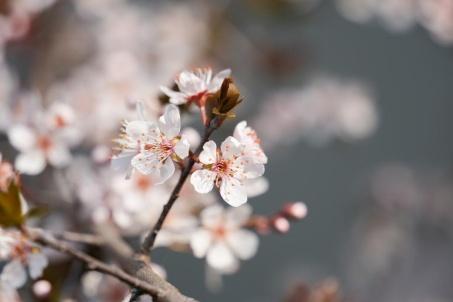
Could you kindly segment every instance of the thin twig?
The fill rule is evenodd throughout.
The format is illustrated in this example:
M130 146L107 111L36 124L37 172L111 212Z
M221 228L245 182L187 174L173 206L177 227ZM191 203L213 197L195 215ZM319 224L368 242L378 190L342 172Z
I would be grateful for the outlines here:
M65 242L60 241L53 237L38 230L29 230L28 235L32 240L43 245L69 255L87 264L89 268L114 277L127 284L136 288L138 288L142 291L152 296L161 296L161 290L152 285L145 282L135 277L130 275L120 268L113 265L107 264L87 254L72 247Z
M156 238L166 218L175 202L179 196L179 194L185 182L190 174L193 167L195 163L197 158L201 152L204 144L208 141L211 134L217 127L215 122L211 122L211 125L205 128L205 132L204 136L195 152L190 158L187 164L181 173L180 177L167 202L164 206L159 218L152 230L148 233L143 241L141 246L140 253L144 255L149 255L151 250L154 245Z

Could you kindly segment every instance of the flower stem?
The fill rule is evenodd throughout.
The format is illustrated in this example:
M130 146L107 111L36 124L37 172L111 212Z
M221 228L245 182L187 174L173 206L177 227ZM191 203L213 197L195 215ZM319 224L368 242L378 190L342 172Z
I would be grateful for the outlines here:
M180 177L167 202L164 206L159 218L157 222L153 228L146 236L142 243L140 250L140 254L148 255L153 247L157 236L162 227L163 224L172 207L179 196L179 194L185 182L190 174L193 167L195 163L197 158L201 152L204 144L208 141L210 136L215 129L217 129L218 125L217 121L215 119L211 121L210 125L206 126L204 136L192 157L190 157L188 162L182 171Z

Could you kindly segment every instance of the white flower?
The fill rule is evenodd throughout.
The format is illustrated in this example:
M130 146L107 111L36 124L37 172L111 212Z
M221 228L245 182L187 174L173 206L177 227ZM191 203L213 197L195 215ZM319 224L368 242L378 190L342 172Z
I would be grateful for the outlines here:
M20 153L15 161L15 165L16 169L25 174L35 175L41 173L45 168L47 162L56 167L62 167L68 164L71 159L71 155L68 146L64 140L49 132L38 129L23 125L15 125L8 132L9 141Z
M177 105L199 101L204 95L217 92L220 88L224 79L228 77L231 73L231 69L226 69L220 72L213 77L212 76L212 71L209 67L204 69L197 69L194 71L185 71L181 72L175 81L178 87L179 91L175 91L171 90L166 87L161 87L161 91L167 95L170 99L170 102Z
M130 165L141 173L147 175L152 174L156 176L157 184L163 183L167 180L174 174L175 168L172 158L175 156L180 159L187 158L189 151L189 144L187 140L179 135L180 131L180 118L179 109L174 105L167 105L164 115L160 117L158 124L143 120L139 120L125 123L123 136L116 141L120 145L121 153L112 159L112 166L119 168Z
M22 239L19 234L1 231L0 236L0 255L1 259L11 259L4 267L1 273L0 278L1 283L13 288L20 288L25 284L27 277L26 266L28 269L29 274L32 279L40 278L44 269L48 264L48 260L46 256L40 252L38 248L30 243Z
M243 228L244 225L248 220L251 214L251 208L246 205L236 208L225 209L218 205L205 208L201 213L201 228L196 231L192 237L191 242L191 247L195 256L199 258L206 257L208 265L222 273L233 273L239 268L239 260L246 260L252 258L256 253L258 246L258 236L254 233Z
M243 156L242 151L243 147L238 140L230 136L222 144L219 152L214 141L210 141L204 144L203 149L199 157L200 162L203 164L203 168L194 172L191 177L191 182L197 192L202 193L210 192L213 188L215 183L220 189L220 193L223 199L229 204L236 207L241 205L247 201L247 195L244 183L245 180L260 177L264 172L264 165L259 163L254 162L253 158Z
M255 130L247 126L247 121L243 121L238 123L234 131L234 137L244 146L243 150L243 154L253 159L255 162L265 164L267 163L268 159L263 150L261 146L260 141Z

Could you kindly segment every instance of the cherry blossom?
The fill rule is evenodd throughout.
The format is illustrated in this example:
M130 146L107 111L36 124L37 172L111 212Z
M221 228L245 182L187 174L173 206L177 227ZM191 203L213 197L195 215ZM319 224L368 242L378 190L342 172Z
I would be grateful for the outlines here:
M130 122L125 122L122 135L117 141L122 152L112 159L112 165L116 168L123 168L130 163L132 167L141 173L147 175L151 174L155 175L157 180L156 184L162 183L169 179L175 172L175 168L173 160L181 160L188 156L190 146L187 139L179 135L180 131L180 118L179 109L174 105L168 105L165 110L165 114L160 117L158 124L143 120L138 120Z
M253 257L256 253L258 246L258 236L251 231L244 229L243 227L250 217L251 213L251 209L247 204L237 208L231 208L227 210L218 205L214 205L205 209L201 212L201 226L193 235L190 244L195 256L201 259L205 257L208 265L218 271L226 274L235 272L239 267L239 260L247 260Z
M241 121L243 122L238 123L234 131L234 136L243 146L243 154L253 159L256 163L267 164L268 159L263 150L261 146L260 138L259 139L255 130L248 126L246 121Z
M195 102L199 102L206 94L217 92L220 88L223 80L231 74L231 69L226 69L220 72L213 77L212 76L212 71L209 67L204 69L197 69L194 71L184 71L179 74L175 82L178 87L179 91L174 91L163 86L161 86L161 91L170 97L170 102L177 105Z
M209 141L205 143L199 157L200 162L203 164L203 168L194 172L191 177L191 182L198 193L206 193L211 191L215 185L220 188L220 193L223 199L229 204L236 207L241 205L247 201L247 195L244 183L247 179L254 179L264 174L264 165L260 163L256 163L252 157L247 157L242 154L243 147L238 140L230 136L222 144L219 151L214 141Z
M16 233L0 230L0 259L6 259L10 261L4 266L0 276L1 282L7 286L14 288L20 288L25 284L27 277L27 267L30 276L33 280L41 276L44 269L48 264L48 259L40 250L37 246L29 242Z

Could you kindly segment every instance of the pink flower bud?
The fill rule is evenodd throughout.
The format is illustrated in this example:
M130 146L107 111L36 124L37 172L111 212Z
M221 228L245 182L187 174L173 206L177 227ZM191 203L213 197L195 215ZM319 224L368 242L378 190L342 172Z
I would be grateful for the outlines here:
M284 213L288 218L293 219L303 219L307 214L307 208L304 202L296 202L292 203L286 204L283 210Z
M281 233L286 233L288 232L290 228L290 225L289 220L281 216L280 216L272 220L272 225L275 229L277 231Z

